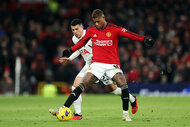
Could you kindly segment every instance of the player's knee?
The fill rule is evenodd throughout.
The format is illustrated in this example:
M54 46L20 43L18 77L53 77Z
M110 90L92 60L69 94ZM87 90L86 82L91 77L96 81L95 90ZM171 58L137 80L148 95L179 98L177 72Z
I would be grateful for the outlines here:
M86 90L87 84L87 82L85 81L83 81L80 83L84 85L83 86Z
M82 85L83 84L85 88L89 86L90 85L91 85L97 81L99 79L92 74L91 73L87 73L87 76L86 74L82 81Z
M126 81L124 80L119 80L117 84L118 87L123 87L121 86L127 85L128 86Z
M124 75L122 74L124 73L122 73L118 72L120 73L115 74L113 78L111 79L116 82L116 84L120 87L126 84L126 79Z

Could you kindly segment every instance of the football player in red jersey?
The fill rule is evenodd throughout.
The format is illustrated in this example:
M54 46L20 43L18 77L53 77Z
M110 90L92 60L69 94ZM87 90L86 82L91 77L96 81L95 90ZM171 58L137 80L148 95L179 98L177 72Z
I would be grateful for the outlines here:
M123 115L122 119L125 121L132 121L130 117L128 112L129 98L129 94L128 87L125 76L120 68L120 62L118 56L118 39L121 37L125 37L133 40L138 41L145 43L146 46L151 47L152 47L155 42L152 38L135 34L135 33L131 32L124 28L107 22L104 15L103 11L99 9L95 9L92 14L92 18L95 24L95 25L90 26L86 31L86 33L84 37L74 46L69 49L64 50L62 55L67 57L69 56L75 51L79 49L85 45L88 41L88 40L92 39L93 47L93 52L92 63L86 74L82 80L82 81L78 86L70 95L66 101L64 105L66 107L70 107L71 105L79 96L85 89L87 87L92 84L99 79L105 74L114 81L115 81L118 86L119 87L120 87L122 91L121 95L123 110Z
M65 57L63 57L59 58L59 62L62 63L63 63L74 60L76 58L81 54L85 62L85 65L78 74L75 79L72 87L72 91L79 85L91 64L92 60L92 42L90 39L87 44L78 50L73 53L69 58ZM74 44L77 44L80 39L85 35L86 31L83 27L82 22L80 19L76 18L71 21L71 25L70 26L73 33L73 35L72 40ZM105 75L103 75L103 76L100 80L109 90L111 92L116 95L121 95L121 88L117 87L110 78ZM82 96L80 95L77 100L75 100L73 104L75 111L74 116L70 119L73 120L80 120L83 118L82 115L81 108L82 100ZM134 114L136 113L138 109L137 100L136 96L131 96L133 95L129 94L129 98L131 105L132 109L132 113ZM50 113L54 115L55 115L56 111L57 110L51 109L50 108Z

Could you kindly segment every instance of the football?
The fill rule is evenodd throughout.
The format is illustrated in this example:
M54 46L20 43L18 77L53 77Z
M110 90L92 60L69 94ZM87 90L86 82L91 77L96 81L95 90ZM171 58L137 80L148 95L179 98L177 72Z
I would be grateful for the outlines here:
M58 119L58 120L62 121L66 121L70 120L72 116L72 112L71 112L70 108L66 107L61 107L60 109L59 107L58 113L56 115Z

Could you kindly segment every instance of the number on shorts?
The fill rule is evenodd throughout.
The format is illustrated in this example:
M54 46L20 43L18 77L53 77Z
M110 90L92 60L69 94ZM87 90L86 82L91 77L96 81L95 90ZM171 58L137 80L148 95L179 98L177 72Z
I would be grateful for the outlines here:
M114 68L119 69L120 69L119 65L113 65Z
M105 73L102 77L102 80L106 82L107 81L110 79L108 77Z

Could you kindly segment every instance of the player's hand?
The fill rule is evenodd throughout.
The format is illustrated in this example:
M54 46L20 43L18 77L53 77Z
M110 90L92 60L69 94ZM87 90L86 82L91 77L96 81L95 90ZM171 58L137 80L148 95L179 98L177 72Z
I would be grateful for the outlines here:
M155 42L152 38L148 37L147 36L144 40L145 46L148 47L153 47L153 46Z
M68 49L65 49L62 53L62 57L68 57L74 52L70 49L72 48Z
M61 63L65 63L69 61L70 61L70 59L66 57L62 57L57 60Z

